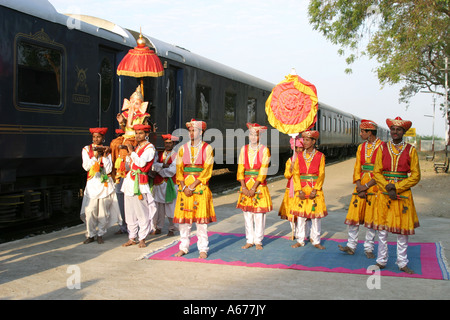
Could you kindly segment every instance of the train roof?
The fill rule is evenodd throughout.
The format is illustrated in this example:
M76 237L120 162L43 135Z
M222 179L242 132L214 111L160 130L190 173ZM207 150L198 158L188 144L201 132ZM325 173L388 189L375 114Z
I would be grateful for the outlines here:
M210 72L230 79L236 81L251 85L269 91L273 90L274 84L225 65L199 55L188 50L172 44L167 43L152 37L146 36L154 46L158 55L162 58L166 58L174 60L184 64Z
M107 39L131 47L135 47L138 33L132 30L125 29L112 22L99 18L87 15L68 13L63 14L58 12L48 0L1 0L1 5L46 20L63 25L69 26L70 23L77 24L76 28L83 32ZM158 56L169 59L197 68L240 82L269 91L273 90L274 84L245 73L204 57L198 55L176 45L170 44L155 38L144 35L150 43L149 45L153 48ZM68 17L74 19L69 22Z
M0 0L0 5L21 12L58 24L64 25L69 28L75 28L80 31L99 37L126 45L131 47L136 46L136 40L128 31L113 23L99 18L90 19L91 17L78 14L63 14L58 12L48 0ZM95 23L93 19L97 20ZM74 20L68 20L72 18Z
M319 101L319 108L327 109L336 113L350 117L355 117L354 115L348 112L346 112L331 106L327 104L323 103Z

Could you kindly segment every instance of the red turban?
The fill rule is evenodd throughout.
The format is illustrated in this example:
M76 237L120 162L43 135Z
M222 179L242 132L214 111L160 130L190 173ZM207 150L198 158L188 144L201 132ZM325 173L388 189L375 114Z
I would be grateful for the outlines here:
M104 136L108 130L108 128L91 128L89 129L91 134L96 133L98 133Z
M133 129L136 130L142 130L146 132L149 132L151 130L151 126L149 125L139 124L137 124L133 126Z
M267 127L266 126L262 126L256 123L248 123L246 124L248 128L248 129L257 131L258 132L262 132L267 130Z
M200 129L204 131L205 131L207 127L206 122L202 121L198 121L194 119L191 119L191 121L186 123L186 127L189 128L192 126L192 127Z
M170 134L165 134L167 135L162 135L163 140L165 141L169 140L170 141L179 141L179 137L173 136Z
M313 130L307 130L302 133L302 137L305 138L307 137L312 138L317 140L318 139L320 134L319 135L319 131Z
M409 129L412 125L412 122L408 120L404 120L400 117L396 117L395 119L389 119L391 118L386 119L386 123L389 128L393 126L397 126L402 127L405 131L405 132L409 130Z
M374 121L362 119L361 121L360 128L360 129L367 130L377 130L377 125Z

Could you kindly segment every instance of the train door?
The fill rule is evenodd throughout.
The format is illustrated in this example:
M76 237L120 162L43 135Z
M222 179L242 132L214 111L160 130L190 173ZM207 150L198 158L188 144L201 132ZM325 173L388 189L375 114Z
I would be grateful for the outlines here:
M358 144L359 132L359 125L357 120L355 119L353 119L352 122L353 123L352 128L352 140L353 145L357 145Z
M171 66L165 70L166 77L165 80L166 110L167 111L166 118L166 122L165 124L166 132L171 133L176 129L182 128L182 120L183 112L182 114L183 91L183 69Z
M114 102L117 102L114 83L115 84L116 71L115 58L115 52L101 47L99 48L98 73L97 72L98 80L98 112L97 125L101 127L116 128L116 118ZM111 138L114 136L110 129L108 133L108 137Z

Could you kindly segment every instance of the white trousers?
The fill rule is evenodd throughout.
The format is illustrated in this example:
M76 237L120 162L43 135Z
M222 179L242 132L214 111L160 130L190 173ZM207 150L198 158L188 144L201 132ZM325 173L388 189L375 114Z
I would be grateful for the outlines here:
M299 228L299 224L297 220L294 224L294 222L290 222L291 228L291 230L294 230L294 238L297 239L299 238L299 232L300 234ZM305 239L310 236L311 224L311 220L307 220L305 226Z
M355 250L357 246L358 242L358 237L360 225L349 225L348 228L348 239L347 246L352 249ZM374 240L376 233L376 231L372 229L368 228L366 228L366 232L364 246L364 251L367 252L373 252L374 248Z
M197 243L198 251L207 253L209 250L209 241L207 231L207 224L200 224L196 223L197 236L198 240ZM182 252L188 253L190 244L190 235L192 224L183 223L185 224L179 224L180 238L179 250L184 251Z
M407 258L408 239L408 235L403 235L397 234L397 258L396 263L400 269L408 265L409 260ZM388 246L387 242L388 232L384 230L378 232L378 236L379 240L377 258L376 262L381 265L386 266L388 259Z
M147 194L142 194L143 198L142 200L139 200L138 196L129 196L125 195L125 217L127 225L129 239L135 239L138 235L138 240L144 240L151 230L152 226L152 219L156 211L156 206L154 201L148 202L149 198Z
M112 203L112 200L110 196L104 198L96 199L97 198L92 199L85 196L86 205L84 209L85 214L85 218L87 233L87 237L91 238L95 236L102 236L106 233L108 224L108 211Z
M119 206L122 220L122 224L120 226L120 230L125 233L126 231L127 233L127 228L125 218L124 199L124 194L121 190L123 179L120 179L120 182L115 185L115 190L118 201Z
M321 219L311 219L310 236L310 240L313 245L320 244L321 228ZM297 241L302 244L304 244L304 240L306 236L307 227L307 223L306 222L307 218L299 217L297 219L297 226L298 230L297 235Z
M156 202L156 212L155 216L153 220L155 230L156 229L162 229L164 225L165 217L167 216L169 223L169 228L168 230L173 232L177 231L177 228L173 222L174 213L176 201L176 199L170 203L166 203Z
M264 236L265 225L266 217L266 213L256 213L243 211L245 224L246 241L250 244L260 244L261 246Z

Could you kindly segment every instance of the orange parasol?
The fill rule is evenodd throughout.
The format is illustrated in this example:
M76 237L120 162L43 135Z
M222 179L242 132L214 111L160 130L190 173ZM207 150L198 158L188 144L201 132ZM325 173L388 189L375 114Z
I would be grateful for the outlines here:
M141 78L141 92L143 96L143 81L142 77L158 77L164 75L164 69L162 65L160 60L153 50L146 46L146 42L141 33L137 42L138 46L133 49L130 49L129 51L121 61L117 69L117 73L119 76L122 75L129 76L137 78Z
M281 132L292 135L296 135L312 127L315 123L317 118L318 104L317 90L314 85L296 75L295 71L288 75L277 85L276 85L266 102L265 109L270 124Z

